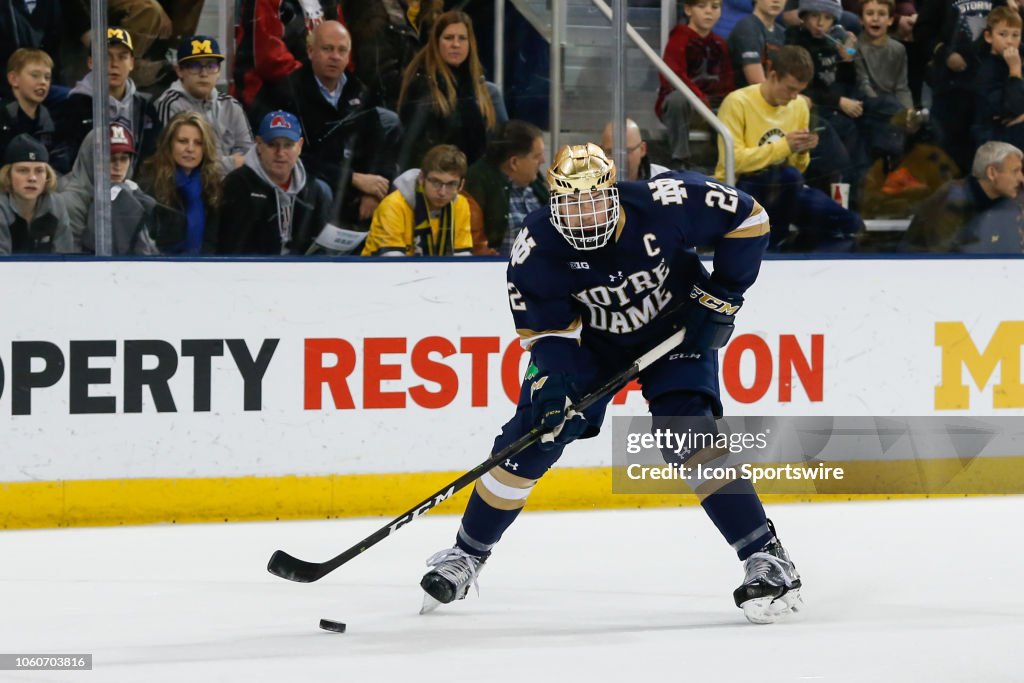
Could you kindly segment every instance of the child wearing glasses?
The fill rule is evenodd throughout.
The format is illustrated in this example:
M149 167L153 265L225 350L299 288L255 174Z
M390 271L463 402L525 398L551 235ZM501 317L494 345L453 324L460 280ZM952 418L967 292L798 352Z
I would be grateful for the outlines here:
M466 154L453 145L441 144L427 150L419 169L411 169L401 174L394 182L395 189L383 199L374 213L370 229L362 252L362 256L469 256L473 246L469 201L460 194L467 170Z
M178 78L154 103L161 122L165 125L177 114L187 110L202 114L210 124L213 129L221 167L224 174L234 170L242 165L245 155L254 145L252 132L241 104L232 97L217 90L216 86L225 58L216 39L210 36L198 35L184 38L178 48L176 70Z

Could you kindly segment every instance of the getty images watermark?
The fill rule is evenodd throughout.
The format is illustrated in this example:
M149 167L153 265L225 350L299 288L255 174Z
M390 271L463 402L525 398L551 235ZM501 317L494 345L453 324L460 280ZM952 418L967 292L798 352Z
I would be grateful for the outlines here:
M769 447L770 427L761 432L716 433L714 421L702 418L680 418L682 428L658 427L648 432L627 432L626 454L635 457L649 450L656 450L665 463L653 466L631 461L626 467L626 476L631 480L680 480L700 484L717 481L727 482L738 479L746 479L756 483L763 479L772 480L777 478L819 480L834 478L840 481L844 476L843 467L830 467L821 462L802 466L765 464L731 461L729 456L752 459L766 452Z
M1024 493L1024 417L977 418L863 417L731 417L716 420L704 417L627 417L613 419L613 493L728 493L739 488L728 484L747 479L762 493L915 494Z

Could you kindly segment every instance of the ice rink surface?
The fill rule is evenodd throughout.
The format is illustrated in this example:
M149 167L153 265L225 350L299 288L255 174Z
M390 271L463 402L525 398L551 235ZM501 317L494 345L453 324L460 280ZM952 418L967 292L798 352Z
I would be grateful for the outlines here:
M741 581L743 568L699 508L524 514L510 530L481 575L481 593L426 616L418 616L424 558L451 543L459 521L454 515L424 517L315 584L291 584L264 571L270 553L279 547L307 560L327 560L384 523L379 519L0 532L0 653L94 653L93 672L0 672L0 681L347 681L480 681L485 683L551 681L1024 681L1024 601L1020 520L1024 518L1024 497L877 502L769 505L769 513L804 579L805 610L786 623L754 627L732 603L731 592ZM332 634L316 627L321 616L347 622L348 634Z

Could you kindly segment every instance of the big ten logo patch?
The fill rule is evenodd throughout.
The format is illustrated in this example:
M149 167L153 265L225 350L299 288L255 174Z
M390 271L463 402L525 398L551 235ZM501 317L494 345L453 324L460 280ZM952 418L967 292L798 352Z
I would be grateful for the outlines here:
M941 380L934 390L934 409L939 410L969 409L971 405L970 389L964 382L963 372L965 368L980 392L987 390L997 367L1000 369L999 378L991 387L992 407L997 409L1024 408L1024 388L1021 384L1021 347L1024 342L1024 321L1002 321L985 344L979 337L977 345L963 322L939 322L935 324L935 343L941 350Z

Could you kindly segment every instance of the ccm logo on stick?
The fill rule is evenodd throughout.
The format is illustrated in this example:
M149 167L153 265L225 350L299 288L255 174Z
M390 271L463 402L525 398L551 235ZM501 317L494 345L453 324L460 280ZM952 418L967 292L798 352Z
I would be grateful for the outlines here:
M416 509L388 527L390 534L425 513L445 500L454 495L455 492L454 485L446 491L435 496L433 500L428 501L416 508Z

